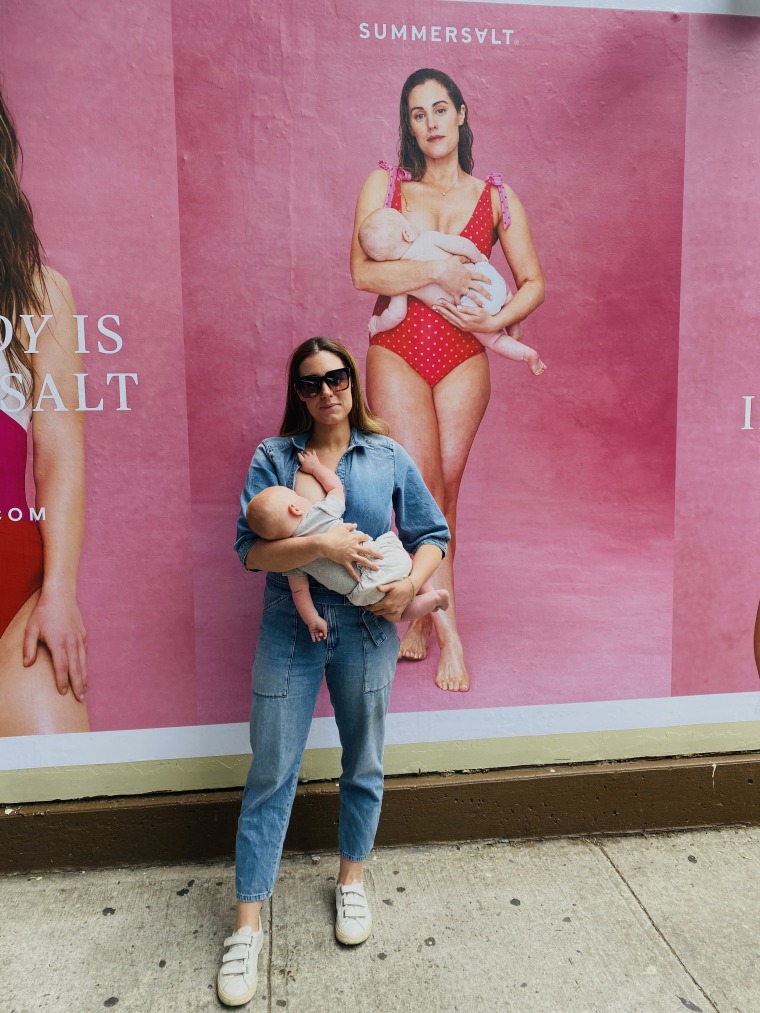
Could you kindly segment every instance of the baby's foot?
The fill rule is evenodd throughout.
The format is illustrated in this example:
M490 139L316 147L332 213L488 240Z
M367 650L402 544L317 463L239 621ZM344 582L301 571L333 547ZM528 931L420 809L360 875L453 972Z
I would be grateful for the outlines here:
M399 649L398 659L420 661L427 657L428 649L428 642L432 629L432 620L427 616L411 622L401 642Z
M525 349L524 360L534 375L538 376L548 369L548 367L541 359L538 353L532 349Z
M448 591L444 589L438 589L436 592L436 605L434 611L440 610L444 611L448 610L450 603L450 596Z

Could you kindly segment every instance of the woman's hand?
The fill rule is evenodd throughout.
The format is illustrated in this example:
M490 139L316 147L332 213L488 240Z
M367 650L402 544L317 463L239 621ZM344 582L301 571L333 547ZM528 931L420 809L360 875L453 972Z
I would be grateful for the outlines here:
M86 652L87 636L75 597L56 591L46 598L44 590L30 617L26 627L23 645L23 662L25 667L30 667L36 660L39 642L45 643L51 655L57 688L60 694L65 695L70 684L75 697L80 702L84 701L87 688L87 667Z
M470 263L462 263L458 257L452 256L434 263L438 265L437 276L437 283L448 292L455 303L465 296L474 292L487 298L489 293L485 286L490 285L490 280L487 276L478 274L476 269Z
M323 555L344 567L354 580L359 581L360 575L355 569L354 564L361 563L363 567L374 570L379 569L379 565L372 560L383 558L383 554L374 548L368 547L363 547L363 543L369 540L369 535L357 530L356 523L341 523L334 526L323 536Z
M494 326L494 318L482 305L470 306L457 305L452 302L441 300L431 308L453 325L466 332L497 333L501 328ZM473 290L467 293L474 302L479 302L479 297Z
M402 615L415 596L415 590L410 578L403 578L403 580L377 586L377 590L384 593L385 597L373 605L367 606L367 610L392 622L399 622Z

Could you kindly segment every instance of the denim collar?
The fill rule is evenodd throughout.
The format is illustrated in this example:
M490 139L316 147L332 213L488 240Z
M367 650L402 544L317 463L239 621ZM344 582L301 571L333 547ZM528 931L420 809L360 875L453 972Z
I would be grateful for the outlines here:
M347 450L350 450L356 446L367 447L372 446L368 438L369 434L365 434L352 427L350 441ZM291 444L299 451L303 451L310 435L311 430L291 436Z

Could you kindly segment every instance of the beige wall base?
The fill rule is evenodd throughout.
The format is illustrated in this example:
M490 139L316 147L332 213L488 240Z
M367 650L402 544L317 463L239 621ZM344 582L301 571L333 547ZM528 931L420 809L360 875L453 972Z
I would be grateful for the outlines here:
M605 732L593 732L395 745L386 747L385 760L387 776L479 770L657 757L690 756L711 753L729 753L753 750L760 746L760 721ZM0 772L0 802L8 804L101 796L143 795L158 792L182 792L240 787L245 782L250 756L243 755L19 770ZM306 782L335 779L340 773L339 749L309 750L304 758L301 776Z

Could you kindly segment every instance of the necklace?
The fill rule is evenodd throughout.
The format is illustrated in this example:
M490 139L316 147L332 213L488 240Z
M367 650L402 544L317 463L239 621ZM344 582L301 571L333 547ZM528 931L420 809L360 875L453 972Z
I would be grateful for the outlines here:
M308 447L305 449L310 449L317 454L320 459L324 455L325 457L336 456L342 456L347 450L350 445L350 440L342 447L334 450L323 448L317 449L313 447Z
M454 183L446 190L442 190L436 185L429 180L423 179L420 181L426 183L435 189L441 196L445 198L449 192L456 188L456 187L460 181L461 176L459 166L457 169L457 177Z

